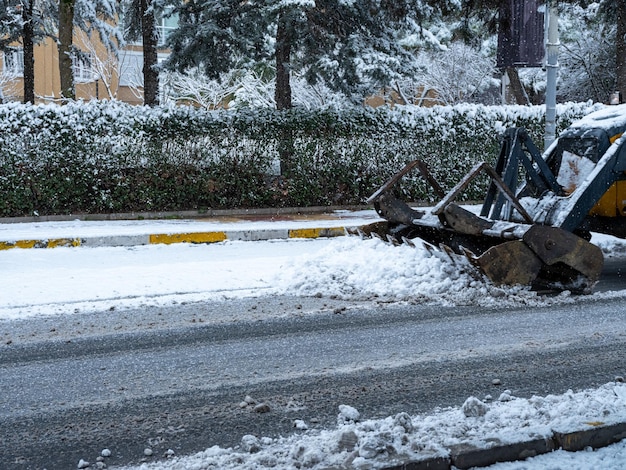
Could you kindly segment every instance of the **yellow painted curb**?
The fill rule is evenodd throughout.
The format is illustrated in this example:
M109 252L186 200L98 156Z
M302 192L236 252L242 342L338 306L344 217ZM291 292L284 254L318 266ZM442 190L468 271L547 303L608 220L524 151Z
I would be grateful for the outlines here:
M188 233L166 234L158 234L150 235L149 240L150 244L162 244L185 243L212 243L224 241L228 238L227 237L225 232L206 232L202 233Z
M29 248L45 248L68 247L77 247L81 245L81 239L77 238L72 239L70 238L62 238L58 239L36 240L20 240L13 242L0 242L0 250L6 250L16 248L28 249Z
M14 242L0 242L0 250L7 250L15 248L33 248L39 242L35 240L21 240Z
M336 227L332 228L321 228L299 229L293 229L289 230L289 238L311 238L328 237L339 236L344 235L345 231L343 227Z
M81 240L77 238L73 239L51 239L47 241L47 248L66 247L77 247L81 245Z

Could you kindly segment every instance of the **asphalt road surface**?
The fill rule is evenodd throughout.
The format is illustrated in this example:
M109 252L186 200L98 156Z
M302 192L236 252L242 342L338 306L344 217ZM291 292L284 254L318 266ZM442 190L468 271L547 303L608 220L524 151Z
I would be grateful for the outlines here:
M340 404L355 406L365 418L378 418L405 411L411 414L428 413L438 406L460 406L468 396L498 395L506 389L520 397L593 387L626 375L626 299L581 300L575 304L548 308L488 309L472 307L448 308L366 302L352 303L333 299L284 297L182 305L174 307L13 321L0 323L0 469L74 469L81 458L93 462L105 447L112 451L108 466L159 460L169 448L179 455L200 451L213 445L236 446L245 434L274 437L299 432L292 426L295 419L305 420L311 428L334 426ZM622 289L622 264L608 262L599 291ZM251 397L255 403L243 407L244 398ZM145 447L154 450L151 457L143 456Z

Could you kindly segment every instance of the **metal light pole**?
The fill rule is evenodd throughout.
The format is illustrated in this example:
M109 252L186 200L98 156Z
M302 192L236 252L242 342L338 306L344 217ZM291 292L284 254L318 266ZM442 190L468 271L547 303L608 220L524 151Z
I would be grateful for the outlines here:
M547 17L546 38L546 65L547 73L546 96L545 126L544 149L547 149L554 141L556 137L556 82L558 67L559 40L558 21L557 0L547 0L547 9L546 13Z

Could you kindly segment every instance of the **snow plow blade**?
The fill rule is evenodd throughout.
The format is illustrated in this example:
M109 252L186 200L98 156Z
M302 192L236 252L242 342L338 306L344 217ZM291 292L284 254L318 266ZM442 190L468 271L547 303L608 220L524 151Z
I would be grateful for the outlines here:
M533 252L530 248L521 241L516 240L497 245L487 250L483 255L476 257L468 252L467 254L470 261L482 271L490 280L496 284L502 284L513 285L517 284L528 285L532 284L537 278L542 267L541 261Z
M478 258L467 252L468 259L476 266L495 284L519 284L552 289L569 290L580 293L588 293L598 281L603 267L603 256L600 248L569 232L555 227L533 225L525 233L521 240L508 241L491 247Z
M500 177L499 173L484 162L476 165L455 187L444 195L439 185L432 185L441 199L432 209L413 208L393 195L393 188L404 174L417 167L428 182L434 181L424 164L412 162L395 175L368 199L384 221L361 228L361 234L377 236L398 243L407 242L414 238L420 238L429 244L466 257L484 275L497 285L527 285L537 289L568 290L578 293L590 293L599 279L603 266L603 254L599 248L573 233L560 227L535 222L511 187ZM452 202L482 171L492 179L490 193L480 215L474 213ZM488 203L497 207L489 218L485 208ZM508 210L506 217L493 217L494 213L503 213Z
M503 230L494 230L495 222L478 216L454 204L450 204L435 217L432 212L422 212L410 208L402 209L402 202L387 194L375 203L378 211L387 220L361 228L361 235L374 236L383 239L392 239L397 243L404 243L416 237L433 246L466 256L473 265L496 285L527 285L539 290L567 290L577 293L590 293L600 277L603 267L603 255L601 249L582 238L561 228L532 224L510 224ZM390 203L391 211L386 212L386 203Z

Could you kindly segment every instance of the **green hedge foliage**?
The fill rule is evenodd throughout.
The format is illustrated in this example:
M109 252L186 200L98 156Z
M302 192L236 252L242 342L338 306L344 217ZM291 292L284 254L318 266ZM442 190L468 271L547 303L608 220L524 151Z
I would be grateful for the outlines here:
M0 105L0 217L35 215L196 210L243 208L359 205L386 180L409 161L419 158L425 160L444 189L452 187L477 161L493 161L497 156L501 131L512 126L524 126L540 147L543 139L544 108L516 106L489 107L473 105L427 108L418 107L329 109L310 111L295 109L284 112L262 109L230 111L207 111L185 106L150 108L103 101L62 105ZM406 201L433 202L434 194L418 174L405 176L397 190ZM589 103L558 105L558 130L600 106ZM469 201L483 198L484 181L478 181L460 197Z

